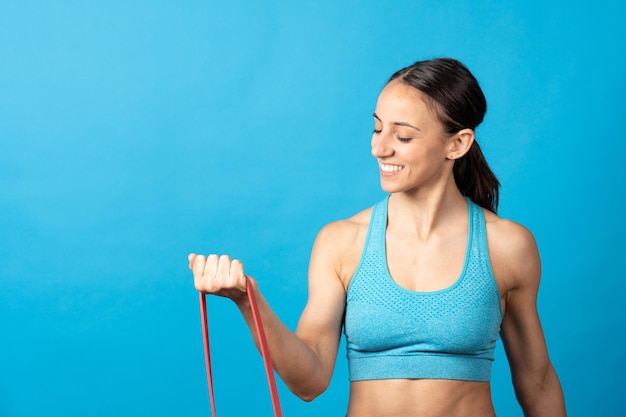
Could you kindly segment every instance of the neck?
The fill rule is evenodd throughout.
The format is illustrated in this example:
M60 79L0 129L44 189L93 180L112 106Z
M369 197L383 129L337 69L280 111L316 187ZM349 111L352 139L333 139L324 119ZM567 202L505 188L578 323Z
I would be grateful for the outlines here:
M442 192L421 193L417 191L395 193L390 197L388 217L389 228L398 227L415 234L419 240L424 241L439 231L455 225L467 218L467 203L456 186L448 188Z

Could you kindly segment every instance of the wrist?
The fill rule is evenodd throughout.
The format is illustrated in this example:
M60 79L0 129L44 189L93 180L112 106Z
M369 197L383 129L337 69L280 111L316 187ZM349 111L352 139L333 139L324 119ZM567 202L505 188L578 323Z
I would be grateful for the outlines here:
M247 282L246 283L246 291L242 293L240 297L236 297L238 298L233 300L239 309L250 309L250 304L248 291L255 291L254 295L258 297L258 284L255 279L246 275L245 277ZM249 281L249 286L248 284Z

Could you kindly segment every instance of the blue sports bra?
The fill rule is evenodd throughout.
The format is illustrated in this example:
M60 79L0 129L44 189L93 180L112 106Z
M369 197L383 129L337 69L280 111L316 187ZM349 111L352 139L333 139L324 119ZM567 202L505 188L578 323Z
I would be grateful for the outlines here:
M420 378L477 381L489 381L496 342L498 338L502 316L499 291L495 282L488 257L484 216L481 208L467 198L469 216L467 249L462 273L454 284L445 289L429 292L416 292L400 287L391 277L387 268L385 236L386 232L388 197L373 207L368 233L361 260L348 287L344 331L346 338L350 381L385 379L415 379Z

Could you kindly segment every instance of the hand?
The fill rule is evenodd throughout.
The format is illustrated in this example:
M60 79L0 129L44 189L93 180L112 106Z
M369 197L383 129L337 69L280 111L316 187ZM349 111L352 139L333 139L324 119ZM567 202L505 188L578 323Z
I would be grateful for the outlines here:
M231 260L228 255L219 256L213 253L207 257L192 253L188 256L189 264L189 269L193 271L195 288L199 291L206 293L213 294L229 298L236 301L246 297L246 277L243 264L238 260Z

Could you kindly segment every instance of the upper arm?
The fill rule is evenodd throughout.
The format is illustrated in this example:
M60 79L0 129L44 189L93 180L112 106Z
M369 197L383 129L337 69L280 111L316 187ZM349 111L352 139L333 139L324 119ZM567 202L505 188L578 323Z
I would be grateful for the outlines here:
M536 243L531 233L521 225L506 221L503 227L502 236L506 236L506 245L501 245L502 249L497 257L500 261L500 272L506 283L507 288L505 296L505 314L502 322L501 333L516 388L522 390L541 384L551 367L544 336L537 309L537 297L541 273L540 259Z
M343 251L342 247L345 240L341 224L333 223L321 229L314 243L309 266L308 293L307 303L298 323L296 333L316 354L320 361L321 369L325 377L329 381L333 371L341 335L342 322L345 309L345 290L340 275L341 260Z

